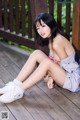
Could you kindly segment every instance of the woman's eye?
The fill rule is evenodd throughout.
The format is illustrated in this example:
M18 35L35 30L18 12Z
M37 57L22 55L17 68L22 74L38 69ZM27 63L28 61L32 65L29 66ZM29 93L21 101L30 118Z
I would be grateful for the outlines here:
M38 30L40 28L35 28Z
M42 25L42 27L45 27L45 25Z

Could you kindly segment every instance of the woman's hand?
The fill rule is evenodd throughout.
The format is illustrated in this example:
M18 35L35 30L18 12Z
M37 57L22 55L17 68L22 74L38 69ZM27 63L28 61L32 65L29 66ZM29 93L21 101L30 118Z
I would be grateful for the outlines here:
M55 84L53 78L52 80L52 76L51 78L48 74L45 76L44 77L44 81L47 82L47 85L49 89L52 89L53 88Z
M52 89L53 88L55 84L53 79L50 77L48 79L47 85L49 89Z

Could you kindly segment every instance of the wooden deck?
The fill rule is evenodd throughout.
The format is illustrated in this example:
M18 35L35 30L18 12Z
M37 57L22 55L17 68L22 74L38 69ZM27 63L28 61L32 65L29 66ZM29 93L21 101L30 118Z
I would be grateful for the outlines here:
M80 92L76 93L72 93L57 86L54 89L50 90L47 87L45 82L42 81L40 82L31 88L26 91L24 97L21 99L9 104L4 104L0 103L0 115L2 111L9 111L9 120L80 120ZM3 87L5 84L6 83L13 80L17 75L19 72L21 68L25 62L27 60L28 56L21 53L15 51L9 48L4 46L0 43L0 87Z

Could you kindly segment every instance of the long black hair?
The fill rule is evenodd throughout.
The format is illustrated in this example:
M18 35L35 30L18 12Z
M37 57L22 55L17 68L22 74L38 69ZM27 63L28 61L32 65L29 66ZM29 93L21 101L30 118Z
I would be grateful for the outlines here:
M53 41L53 40L56 36L58 33L59 33L64 36L64 35L60 29L59 28L55 20L52 16L51 14L45 13L39 13L41 14L37 15L34 21L34 25L33 23L34 27L34 28L36 35L35 37L37 38L35 38L37 42L40 46L43 46L48 45L49 41L49 38L45 38L45 39L40 36L37 31L36 27L36 23L39 22L41 25L41 20L47 25L50 27L51 31L51 36L50 37L52 41Z

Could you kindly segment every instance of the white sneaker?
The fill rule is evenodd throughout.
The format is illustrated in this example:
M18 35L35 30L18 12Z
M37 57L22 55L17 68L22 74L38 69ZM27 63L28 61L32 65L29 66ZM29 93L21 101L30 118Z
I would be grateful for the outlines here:
M23 83L21 82L16 79L13 79L15 80L8 83L2 88L0 88L0 94L3 94L11 90L11 88L12 90L14 86L21 85Z
M6 92L11 90L11 88L16 84L14 82L10 82L8 83L2 88L0 88L0 94L2 94L6 93Z
M1 96L0 97L0 102L5 103L10 103L14 101L23 97L23 95L24 91L19 88L21 87L18 86L14 86L10 91L5 93Z

